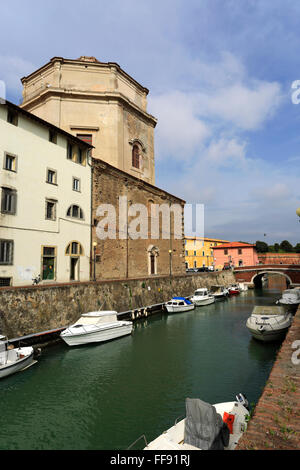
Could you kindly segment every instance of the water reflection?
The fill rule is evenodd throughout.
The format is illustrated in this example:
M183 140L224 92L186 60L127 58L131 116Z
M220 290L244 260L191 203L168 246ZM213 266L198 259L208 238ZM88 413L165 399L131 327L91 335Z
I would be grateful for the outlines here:
M133 334L108 343L71 348L63 344L45 350L37 365L22 374L9 377L0 387L1 417L6 426L0 429L0 449L125 449L140 435L146 433L149 441L172 424L177 417L184 413L186 397L197 397L212 403L232 400L238 392L245 392L250 402L257 401L271 370L279 344L262 344L252 339L245 325L255 305L271 305L279 295L279 290L256 289L228 299L184 313L172 314L163 313L135 322Z

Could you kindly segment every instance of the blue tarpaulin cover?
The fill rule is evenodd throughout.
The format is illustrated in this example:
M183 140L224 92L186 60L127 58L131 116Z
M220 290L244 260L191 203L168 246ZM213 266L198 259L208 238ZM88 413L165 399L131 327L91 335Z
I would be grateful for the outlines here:
M187 299L183 297L173 297L174 300L183 300L188 304L192 304L192 302Z

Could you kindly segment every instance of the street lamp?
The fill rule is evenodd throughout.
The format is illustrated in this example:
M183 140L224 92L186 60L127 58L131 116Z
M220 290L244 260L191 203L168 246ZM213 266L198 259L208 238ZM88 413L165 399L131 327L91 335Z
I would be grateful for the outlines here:
M93 280L96 281L96 252L97 242L93 242Z
M170 278L172 275L172 250L169 250L169 262L170 274Z

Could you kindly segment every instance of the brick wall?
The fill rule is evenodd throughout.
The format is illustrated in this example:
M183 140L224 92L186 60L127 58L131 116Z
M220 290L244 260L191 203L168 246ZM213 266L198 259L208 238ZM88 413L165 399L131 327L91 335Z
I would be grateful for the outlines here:
M262 254L258 254L258 258L260 263L265 264L296 264L300 265L300 253L266 253Z
M93 242L97 242L96 253L96 279L120 279L147 276L149 275L149 250L153 247L156 257L157 275L167 275L170 271L170 257L169 250L172 250L172 274L185 274L184 242L183 238L184 228L184 201L113 167L103 162L94 159L93 182L93 205L94 209L93 220L94 224L93 231ZM130 203L144 205L147 209L151 203L158 204L177 204L183 209L179 228L182 239L162 239L162 230L159 239L151 239L150 225L147 239L120 239L120 235L127 236L118 226L119 212L119 196L127 197L129 207ZM104 219L96 215L97 208L103 204L111 204L116 208L117 222L117 239L100 240L96 232L96 225ZM129 224L134 217L128 219Z
M292 324L278 354L265 388L259 401L255 409L254 415L250 421L248 429L241 439L236 450L300 450L300 364L296 364L292 362L292 354L297 351L292 347L294 342L300 340L300 307L295 316ZM297 358L300 359L300 353Z

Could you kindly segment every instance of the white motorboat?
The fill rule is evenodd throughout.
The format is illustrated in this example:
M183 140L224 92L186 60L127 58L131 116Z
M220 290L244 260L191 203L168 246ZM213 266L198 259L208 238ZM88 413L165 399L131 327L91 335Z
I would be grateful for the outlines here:
M292 289L287 289L282 292L282 297L275 303L278 305L282 306L285 310L286 312L290 313L295 314L300 304L300 289L296 288Z
M31 347L24 347L14 348L13 345L9 345L7 337L0 335L0 378L8 376L16 372L23 370L28 367L32 365L36 362L34 358L34 349Z
M251 315L247 320L246 325L253 337L264 342L273 341L277 341L283 338L292 322L292 314L285 312L282 307L272 306L265 307L255 306Z
M218 285L212 285L210 289L210 293L214 296L215 300L223 300L229 296L228 288L227 290L224 286Z
M215 297L209 293L207 288L200 288L196 290L194 294L191 298L191 301L197 306L202 306L211 304L215 302Z
M174 425L150 443L145 446L144 450L229 450L235 450L239 440L247 428L247 423L249 418L248 401L242 394L238 394L235 401L222 403L211 405L199 399L186 399L186 418L178 422L176 421Z
M187 311L193 310L195 307L194 303L184 297L173 297L171 300L166 303L165 304L166 310L167 308L168 313L179 313Z
M91 312L83 314L82 315L77 322L65 329L60 335L61 339L65 341L70 346L77 346L92 343L105 342L127 335L131 334L133 327L132 321L122 321L117 319L117 312L113 311L99 311L97 312Z
M240 291L241 292L243 292L248 291L248 287L245 283L241 282L240 282L237 284Z

